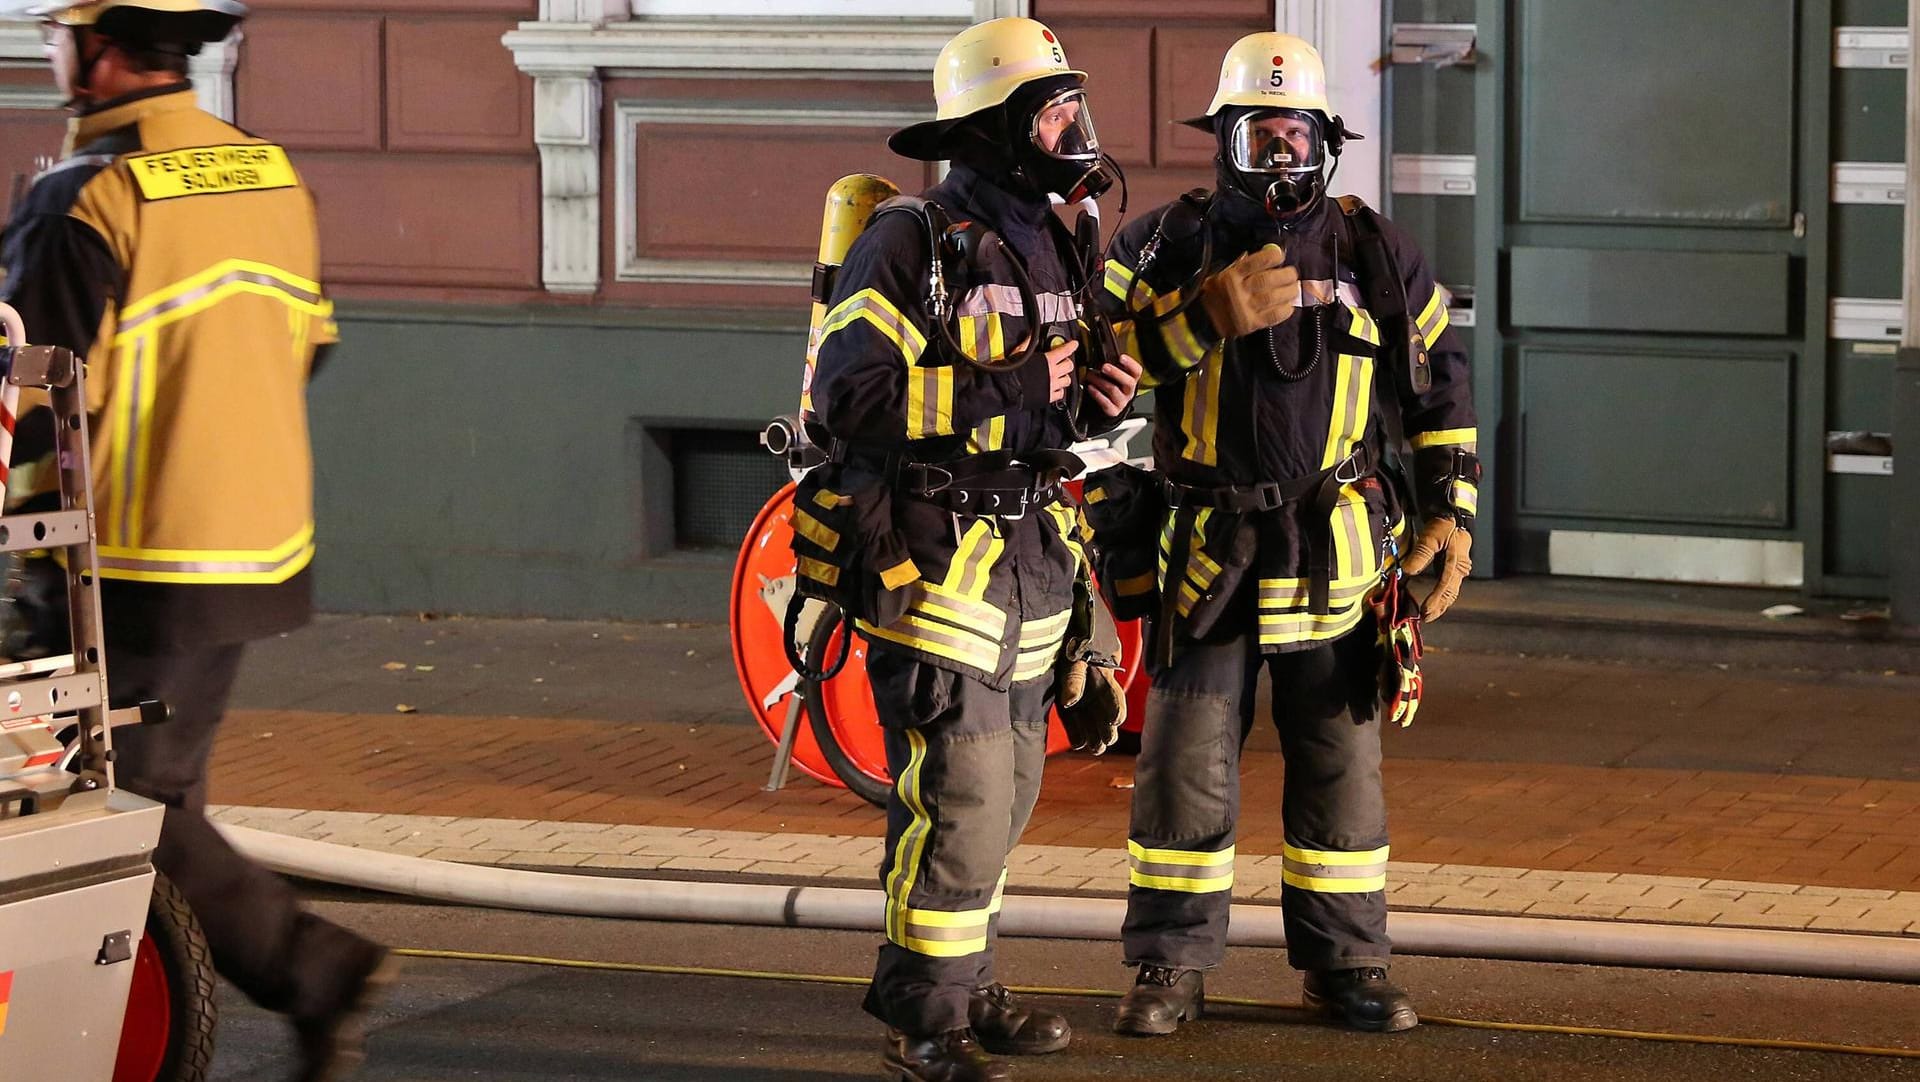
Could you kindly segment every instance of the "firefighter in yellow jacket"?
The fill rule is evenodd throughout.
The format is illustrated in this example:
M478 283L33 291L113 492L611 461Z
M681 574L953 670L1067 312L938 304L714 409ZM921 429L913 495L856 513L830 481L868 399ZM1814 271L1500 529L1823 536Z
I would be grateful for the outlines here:
M314 532L305 386L317 354L336 338L330 304L321 290L314 201L282 149L202 111L186 78L188 58L227 35L247 12L237 0L93 0L42 5L18 13L41 18L55 76L74 113L61 160L34 180L0 238L5 299L21 311L33 342L66 346L85 359L100 575L110 684L115 701L158 699L171 706L171 721L115 733L118 783L167 805L155 864L183 892L204 927L217 969L260 1004L291 1017L303 1055L303 1079L334 1078L359 1057L355 1019L383 969L385 949L303 910L284 881L236 853L204 817L207 760L247 641L300 627L309 619ZM25 459L50 412L23 398L18 448Z
M1320 56L1298 37L1260 32L1231 47L1208 115L1188 123L1216 134L1218 186L1145 214L1114 241L1104 295L1156 385L1155 483L1132 488L1165 501L1147 515L1133 568L1104 577L1117 602L1156 619L1156 665L1133 798L1125 959L1139 969L1115 1025L1127 1035L1165 1035L1203 1009L1203 974L1224 955L1235 854L1239 750L1253 721L1255 679L1265 666L1286 764L1283 896L1289 959L1305 976L1307 1001L1354 1029L1396 1032L1418 1022L1406 995L1388 980L1385 890L1389 838L1380 773L1382 719L1410 722L1419 694L1417 622L1400 580L1438 560L1442 582L1425 604L1427 619L1445 612L1466 573L1479 474L1467 357L1448 323L1446 300L1410 239L1363 204L1326 195L1327 167L1350 134L1329 107ZM1413 448L1411 485L1386 463L1403 438ZM1118 502L1099 481L1089 483L1089 511ZM1416 539L1404 530L1416 511L1426 519Z
M802 485L796 528L825 561L857 531L897 538L835 568L802 555L802 573L869 578L871 594L891 599L854 607L869 647L867 664L896 782L888 810L886 935L865 1007L888 1025L887 1075L912 1082L976 1082L1009 1076L994 1054L1041 1054L1066 1047L1071 1032L1061 1016L1016 1004L992 977L991 951L1007 856L1035 806L1044 758L1048 712L1085 562L1083 527L1059 489L1076 433L1108 429L1127 408L1139 370L1130 358L1114 355L1089 368L1078 364L1081 306L1099 283L1096 261L1055 216L1050 199L1075 203L1099 194L1112 179L1094 136L1082 82L1050 30L1031 19L1007 18L972 26L943 48L935 68L937 119L901 130L889 145L916 161L952 160L948 177L920 198L884 205L851 249L831 288L809 396L831 452L824 482ZM1078 740L1096 746L1114 737L1109 728Z

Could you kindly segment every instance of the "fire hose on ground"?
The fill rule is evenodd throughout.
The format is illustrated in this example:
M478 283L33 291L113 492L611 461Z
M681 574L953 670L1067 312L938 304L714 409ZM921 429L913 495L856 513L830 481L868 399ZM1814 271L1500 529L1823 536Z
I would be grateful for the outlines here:
M875 932L882 930L883 895L876 889L611 877L470 865L383 853L225 824L221 829L245 854L282 873L325 882L459 904L579 916ZM1396 954L1712 971L1920 983L1920 938L1471 914L1396 912L1388 923ZM1008 894L1000 918L1000 934L1020 937L1117 940L1125 906L1122 899ZM1229 942L1238 946L1283 947L1282 913L1276 905L1234 905Z

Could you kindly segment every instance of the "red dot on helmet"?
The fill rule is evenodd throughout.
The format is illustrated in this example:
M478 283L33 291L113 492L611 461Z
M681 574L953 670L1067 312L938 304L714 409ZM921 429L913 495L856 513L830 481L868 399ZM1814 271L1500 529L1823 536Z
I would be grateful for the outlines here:
M1046 41L1053 44L1056 40L1050 30L1043 30L1043 36Z
M1277 55L1272 58L1273 65L1278 66L1283 66L1284 57Z

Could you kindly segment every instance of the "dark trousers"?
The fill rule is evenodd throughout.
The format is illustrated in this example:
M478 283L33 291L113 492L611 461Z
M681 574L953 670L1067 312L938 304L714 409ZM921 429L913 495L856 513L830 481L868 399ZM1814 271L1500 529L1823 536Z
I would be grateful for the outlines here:
M895 785L889 799L887 845L879 877L886 892L887 942L881 947L865 1010L893 1027L914 1035L932 1035L967 1026L970 992L992 980L992 952L1008 856L1028 823L1038 796L1044 766L1048 711L1053 697L1051 674L996 692L977 681L880 648L869 652L868 664Z
M208 759L236 677L244 646L226 645L149 653L120 647L108 655L108 680L115 704L155 698L172 708L169 721L114 729L115 784L166 805L155 864L184 894L204 930L217 970L263 1008L299 1016L332 1010L347 985L365 971L373 945L354 934L302 910L286 881L238 853L205 817Z
M1388 964L1384 875L1388 840L1378 714L1361 723L1350 716L1350 706L1377 669L1374 627L1370 624L1336 642L1293 653L1261 655L1252 632L1184 646L1170 667L1153 677L1132 805L1129 905L1122 936L1128 962L1203 969L1219 964L1226 946L1240 789L1238 761L1253 720L1254 690L1263 661L1272 681L1273 716L1286 761L1282 811L1285 835L1282 902L1290 963L1297 969L1320 970Z

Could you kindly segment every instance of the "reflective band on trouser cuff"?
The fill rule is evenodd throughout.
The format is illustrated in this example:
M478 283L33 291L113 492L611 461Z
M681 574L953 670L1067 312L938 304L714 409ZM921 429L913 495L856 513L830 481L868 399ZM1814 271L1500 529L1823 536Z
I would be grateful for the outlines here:
M1290 845L1283 845L1283 878L1284 884L1301 889L1323 893L1369 893L1385 890L1389 847L1357 852L1303 850Z
M962 957L983 952L987 946L987 932L992 913L991 906L973 910L954 912L908 908L904 913L905 926L904 935L896 940L897 945L920 954L945 958Z
M1233 884L1234 846L1217 852L1149 849L1129 839L1128 847L1131 885L1139 887L1189 893L1211 893L1229 890Z

